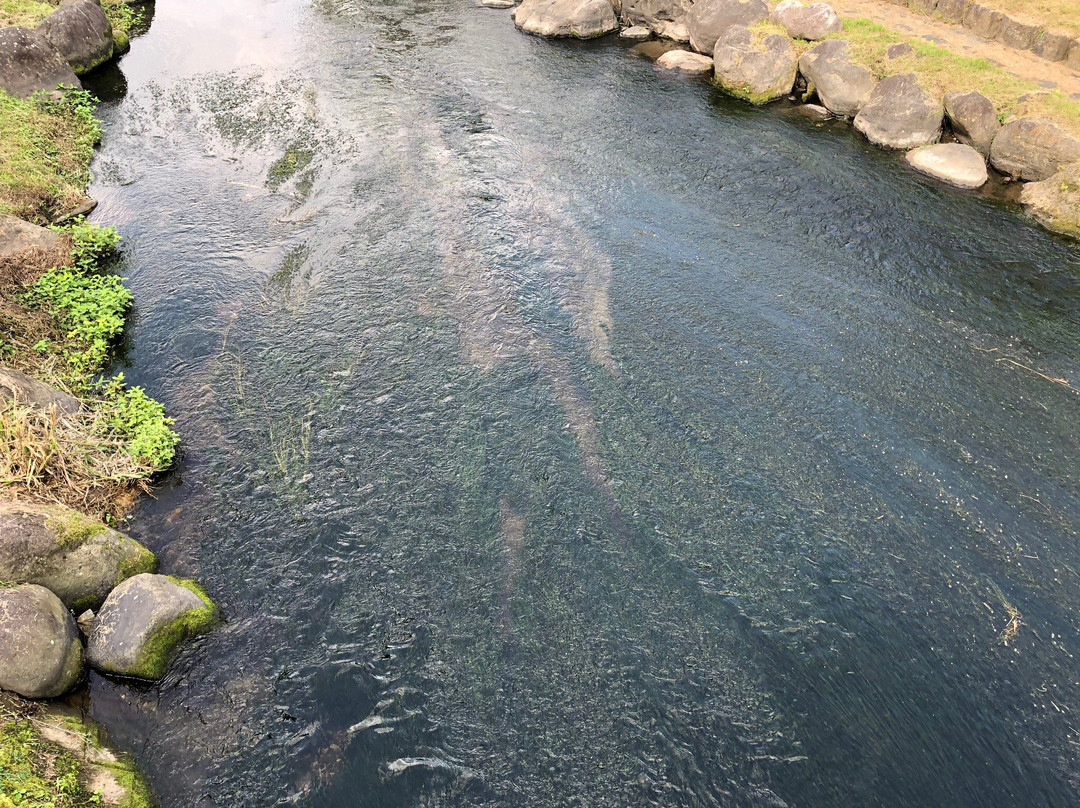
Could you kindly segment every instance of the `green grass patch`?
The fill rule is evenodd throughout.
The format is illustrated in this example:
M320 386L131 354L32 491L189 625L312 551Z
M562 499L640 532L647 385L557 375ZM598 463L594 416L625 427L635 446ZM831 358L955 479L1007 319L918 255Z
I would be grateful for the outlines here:
M59 3L39 2L35 0L0 0L0 27L19 26L34 28L58 7Z
M867 68L879 78L891 75L914 73L922 87L932 94L942 98L949 93L976 90L991 100L1000 115L1005 119L1030 116L1048 117L1073 134L1080 134L1080 102L1071 100L1059 92L1048 92L1034 83L1020 78L992 64L988 60L961 56L920 38L908 37L867 19L844 19L844 30L831 37L848 40L851 59ZM892 60L885 58L888 47L898 43L908 43L915 53ZM1028 100L1021 102L1023 96L1029 96Z
M89 167L94 148L101 136L100 124L93 115L93 101L89 94L81 90L68 90L59 101L40 95L28 100L13 98L0 89L0 211L43 225L78 206L85 198L84 190L89 180Z
M0 808L89 808L100 805L100 797L85 790L80 783L80 764L75 758L59 747L44 741L30 721L5 714L0 716Z

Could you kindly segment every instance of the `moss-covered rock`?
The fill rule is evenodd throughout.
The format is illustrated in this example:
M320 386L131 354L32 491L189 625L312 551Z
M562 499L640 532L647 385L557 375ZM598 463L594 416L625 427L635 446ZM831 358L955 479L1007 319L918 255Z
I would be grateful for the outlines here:
M22 795L21 805L61 804L55 797L62 793L62 804L69 808L150 808L155 804L146 780L131 758L110 746L103 728L76 708L56 703L34 704L0 693L0 805L4 805L2 795L18 792Z
M133 575L157 570L157 560L153 553L135 540L77 512L60 506L44 506L12 502L0 504L0 580L40 584L51 590L71 609L80 612L88 608L97 608L116 585Z
M37 31L50 42L68 63L77 75L85 74L112 58L114 46L112 26L100 5L92 0L76 0L60 7L38 26Z
M88 645L88 659L94 668L103 672L151 680L159 679L166 673L181 643L186 639L209 630L218 618L217 608L203 590L192 581L160 575L140 574L125 581L110 594L95 618Z
M1051 230L1080 239L1080 161L1069 165L1044 181L1027 184L1021 192L1021 201L1038 221Z
M732 26L716 42L714 50L714 82L727 92L755 104L763 104L782 97L791 92L796 79L798 58L790 39L784 35L759 32L740 26Z

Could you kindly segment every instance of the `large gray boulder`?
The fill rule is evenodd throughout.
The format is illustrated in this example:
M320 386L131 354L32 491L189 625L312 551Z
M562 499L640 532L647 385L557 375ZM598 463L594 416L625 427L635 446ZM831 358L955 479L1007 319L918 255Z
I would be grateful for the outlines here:
M75 511L59 506L45 506L14 502L0 503L0 580L41 585L55 593L67 607L78 613L101 604L112 589L130 576L156 569L157 558L137 541Z
M965 9L962 22L964 26L970 29L977 34L987 39L995 39L1001 31L1002 25L1005 18L1003 13L992 8L978 3L972 3Z
M27 698L54 698L70 690L82 676L84 654L77 627L70 612L53 593L40 585L0 586L0 689L11 691Z
M907 153L905 160L916 170L952 185L967 189L977 189L987 182L988 174L984 157L969 145L957 143L939 143L918 148Z
M876 145L892 149L911 149L939 142L941 136L944 114L943 103L920 87L914 74L904 74L885 78L878 83L869 100L854 119L854 126Z
M686 16L686 22L692 47L701 53L712 54L716 42L731 26L738 25L749 27L768 18L769 8L765 0L696 0Z
M109 596L95 618L88 642L88 659L91 666L103 672L151 680L158 679L166 673L180 644L187 638L206 631L216 620L216 608L206 595L191 582L155 574L139 574L123 582Z
M823 105L836 115L853 118L869 100L877 82L869 71L852 63L846 40L826 40L807 51L799 58L799 69L816 91Z
M989 156L991 144L1001 125L992 102L980 93L972 91L964 93L950 93L945 98L945 112L955 136L960 142L971 146L984 156Z
M63 86L81 87L79 81L72 69L51 43L36 31L21 26L0 28L0 88L15 97L26 98L39 91L51 91Z
M622 7L622 15L623 19L633 24L646 26L652 29L656 23L661 21L674 22L681 22L692 4L692 0L623 0Z
M1061 61L1065 60L1074 41L1073 37L1067 34L1043 31L1036 38L1031 49L1038 56L1049 61Z
M18 254L26 250L35 248L50 251L58 250L64 243L63 237L52 230L29 223L16 217L5 214L0 214L0 258ZM0 53L0 59L4 58Z
M525 0L510 14L516 26L527 33L550 38L567 37L590 39L619 30L619 25L612 4L607 0Z
M756 37L747 27L733 26L717 40L714 50L714 81L725 91L756 104L762 104L782 97L791 92L796 78L798 59L790 39L778 34Z
M81 405L77 399L13 368L0 365L0 404L11 401L42 410L54 409L62 414L72 414L79 411Z
M113 54L114 45L112 26L99 5L91 0L78 0L63 5L38 25L37 31L50 42L78 75L86 73L110 59Z
M1022 189L1020 199L1034 217L1048 229L1080 239L1080 161L1066 167L1043 181L1027 183Z
M1080 141L1065 132L1050 120L1039 118L1024 118L1004 124L994 139L990 151L990 163L1001 173L1027 181L1040 181L1048 178L1070 164L1080 160Z
M823 2L805 6L798 0L783 0L773 12L772 19L784 27L790 37L812 41L825 39L828 35L841 31L843 26L838 16L831 6Z

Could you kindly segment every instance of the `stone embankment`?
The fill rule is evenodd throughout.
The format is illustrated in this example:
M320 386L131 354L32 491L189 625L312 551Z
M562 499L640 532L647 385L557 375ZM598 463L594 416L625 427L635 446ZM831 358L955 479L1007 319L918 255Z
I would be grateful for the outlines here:
M889 47L886 59L915 69L877 72L858 59L844 33L845 23L826 2L805 5L798 0L784 0L774 7L762 0L524 0L511 14L520 29L543 36L591 38L619 31L622 38L639 41L651 35L672 42L657 60L658 67L696 75L711 75L714 83L730 94L759 105L783 98L806 104L806 113L817 119L846 119L872 143L882 148L906 151L906 163L921 173L963 189L980 188L995 171L1004 180L1031 183L1020 196L1040 223L1063 234L1080 235L1080 207L1077 202L1080 167L1080 141L1066 128L1046 117L1012 115L976 90L946 93L927 89L919 71L918 58L910 44L899 42ZM1064 61L1071 50L1042 28L1019 35L1019 24L994 11L995 28L986 30L1008 47L1039 46L1044 56ZM973 29L987 13L984 6L964 0L912 0L925 10L951 17ZM1080 103L1063 99L1063 105L1072 105L1080 118Z

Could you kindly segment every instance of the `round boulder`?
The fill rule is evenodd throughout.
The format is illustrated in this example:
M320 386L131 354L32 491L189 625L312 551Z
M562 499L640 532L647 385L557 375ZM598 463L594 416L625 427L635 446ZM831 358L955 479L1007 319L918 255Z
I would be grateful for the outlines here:
M75 621L70 612L55 595L43 587L34 584L0 588L0 689L11 691L27 698L55 698L73 688L82 676L84 654Z
M44 506L13 502L0 503L0 580L38 584L51 590L70 608L78 612L99 606L115 586L132 575L155 570L158 564L155 555L133 539L75 511L58 506Z
M714 49L715 82L727 92L756 104L762 104L779 98L791 92L796 78L798 61L791 40L778 34L757 36L744 26L733 26L719 38Z
M26 98L39 91L51 91L61 86L81 87L80 83L69 65L50 42L36 31L22 27L14 26L0 29L0 89L15 97Z
M1057 173L1042 181L1029 183L1022 188L1020 200L1034 217L1050 230L1080 239L1080 161L1065 167Z
M846 117L854 117L868 101L876 85L873 75L866 69L852 63L846 40L826 40L803 54L799 61L799 69L816 91L823 105L836 115Z
M525 0L510 13L515 25L524 32L548 38L568 37L587 39L598 37L618 30L619 26L612 4L607 0Z
M765 0L695 0L686 17L686 23L692 47L699 52L711 55L716 42L731 26L738 25L749 27L768 18L769 8Z
M1024 118L1004 124L994 138L990 151L990 163L1001 173L1027 181L1040 181L1048 178L1070 164L1080 160L1080 141L1065 132L1050 120L1039 118Z
M60 413L71 414L78 412L81 406L77 399L15 369L0 364L0 404L11 401L42 410L53 409ZM2 224L0 224L0 237L2 237Z
M985 160L974 148L966 144L956 143L941 143L918 148L907 153L905 159L914 168L920 172L960 188L977 189L987 182L988 176Z
M790 37L812 41L825 39L829 35L840 31L844 28L838 16L831 6L823 2L805 6L798 0L783 0L773 12L772 18L785 28Z
M112 58L114 46L112 26L99 5L89 0L78 0L63 5L38 25L37 31L51 43L78 75L86 73Z
M91 666L103 672L151 680L159 679L165 674L181 643L187 638L206 631L216 620L217 610L205 593L192 582L155 574L140 574L128 579L113 590L95 617L88 641L88 658Z
M875 88L869 100L854 119L854 126L876 145L892 149L910 149L938 142L941 136L944 113L943 104L920 87L914 74L885 77Z
M656 64L659 68L676 71L693 75L704 75L712 71L713 67L712 59L703 55L680 49L674 49L666 52L657 59Z
M959 141L973 147L985 157L989 155L992 142L1001 125L992 102L980 93L972 91L961 93L951 93L945 96L945 112L954 134Z

